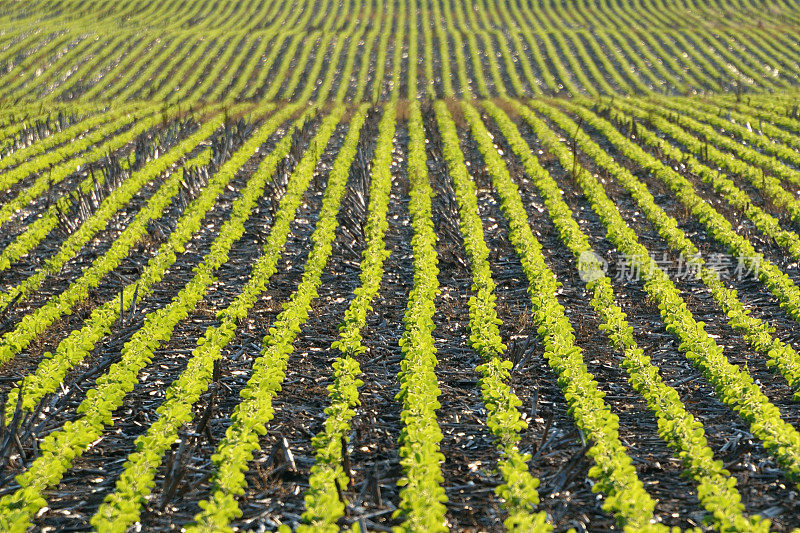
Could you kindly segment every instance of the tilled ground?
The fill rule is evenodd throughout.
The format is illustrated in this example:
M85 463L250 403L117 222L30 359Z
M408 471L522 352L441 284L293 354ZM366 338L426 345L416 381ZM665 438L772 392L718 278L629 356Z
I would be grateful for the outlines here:
M379 110L368 115L341 207L335 243L308 319L294 345L283 387L274 402L275 414L249 468L237 529L263 530L300 523L314 452L311 439L323 428L338 329L358 283ZM465 161L477 186L477 200L495 282L501 335L507 346L505 356L514 363L510 382L528 427L522 430L520 448L531 455L530 473L539 479L540 507L558 531L617 530L614 518L603 510L604 497L593 492L587 438L575 425L532 320L528 283L481 155L455 111ZM457 203L432 108L423 106L440 276L434 329L441 407L438 411L448 526L455 531L496 531L506 516L495 490L501 479L496 467L499 452L488 428L475 367L482 362L469 344L469 298L473 292L470 266L460 229ZM364 330L360 397L345 454L352 483L341 491L347 505L341 524L388 532L401 521L395 514L402 474L398 451L402 406L396 399L403 352L399 345L414 268L407 165L408 133L401 117L395 136L386 246L391 253L384 265L384 276ZM288 176L303 155L319 121L295 134L291 155L280 167L202 302L173 332L114 416L114 425L75 462L59 485L47 493L48 505L34 520L39 530L82 530L116 482L136 439L155 419L167 386L181 374L198 339L242 290L269 231ZM682 353L640 280L617 277L621 261L601 222L571 176L541 144L521 120L515 119L522 135L564 192L564 198L596 251L608 261L618 303L627 314L639 344L704 428L710 446L736 479L747 513L769 517L777 531L798 527L799 494L739 416L717 399L710 384ZM211 491L212 455L224 435L270 326L301 280L331 166L347 131L340 125L323 156L293 224L276 273L224 351L211 387L194 407L195 420L185 426L157 472L155 488L142 513L142 530L176 530L191 520ZM519 188L533 233L542 244L545 260L562 285L557 296L575 330L576 341L612 412L619 416L619 434L647 491L657 500L656 517L668 526L706 527L693 480L683 476L680 460L658 435L656 419L628 382L620 353L609 344L568 248L564 245L536 187L493 124L488 125ZM43 402L46 417L36 432L39 438L77 417L77 405L143 323L144 315L167 305L211 246L239 193L268 150L263 148L236 176L164 279L86 360L68 372L63 389ZM693 314L725 349L728 359L750 373L789 423L800 426L800 412L785 381L734 332L703 284L679 274L678 260L621 185L609 178L603 182L610 197L653 256L666 265ZM7 393L20 377L34 371L39 362L97 306L114 297L125 280L135 279L184 211L176 202L121 266L112 272L80 307L3 368L0 392ZM6 317L10 326L66 288L96 256L103 253L164 178L147 185L67 267ZM706 255L724 252L667 188L620 155L598 132L584 126L587 135L645 182L662 207ZM774 324L781 340L796 342L796 326L758 280L731 280L749 310ZM797 265L691 175L700 193L782 269L798 280ZM3 495L17 488L13 478L36 452L30 439L23 441L26 457L2 466ZM64 239L55 233L19 264L31 270ZM588 157L578 151L576 162L605 177ZM0 279L7 287L26 277L24 271Z

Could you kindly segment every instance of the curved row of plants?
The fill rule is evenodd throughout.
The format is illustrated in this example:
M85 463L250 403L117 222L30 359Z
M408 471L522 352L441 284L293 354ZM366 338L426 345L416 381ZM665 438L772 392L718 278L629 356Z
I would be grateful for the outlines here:
M190 136L184 139L167 151L151 161L142 164L141 168L130 173L122 183L107 195L88 218L62 242L58 250L44 261L33 274L0 294L0 308L4 308L14 301L21 301L39 289L47 278L56 274L72 259L99 233L107 228L109 223L118 211L128 206L130 200L149 183L170 171L179 161L196 148L223 124L224 119L211 108L209 120ZM118 265L105 259L110 255L125 257L131 248L146 231L146 222L160 216L169 204L171 196L177 193L180 182L174 178L176 172L172 172L173 179L167 178L148 201L147 206L153 203L161 204L158 210L143 208L135 219L141 222L132 230L124 229L123 235L135 233L135 238L123 239L121 235L112 245L112 249L96 259L90 268L83 271L81 278L92 276L98 281L111 269ZM30 226L36 233L26 231L21 236L25 246L17 239L12 245L15 250L27 252L29 246L39 242L47 236L45 232L50 224ZM76 197L64 196L57 203L60 213L66 213ZM102 265L105 271L96 272L93 265ZM173 191L170 196L162 197L162 190ZM1 258L9 260L14 257L4 253ZM40 220L47 220L49 211ZM81 283L77 280L72 285ZM57 219L59 215L52 214Z
M246 314L266 287L277 266L294 212L292 208L296 203L302 183L292 180L298 186L285 196L262 256L255 263L244 289L225 310L219 313L220 324L208 328L198 341L185 369L167 390L166 399L157 409L159 417L136 441L136 451L129 456L113 493L109 494L90 522L96 529L103 531L124 531L139 519L142 507L155 485L156 473L165 453L178 437L180 429L194 417L192 408L211 385L215 362L223 356L223 351L233 338L239 322ZM287 323L288 318L296 316L300 303L310 305L309 294L312 300L320 283L321 274L330 255L337 225L337 215L346 185L350 167L355 156L361 129L365 121L367 109L363 106L354 115L350 121L348 134L328 176L328 183L315 230L311 238L313 245L304 269L303 280L272 326L277 330L287 328L287 334L295 335L302 323ZM312 171L315 158L313 154L297 165L295 172L307 174Z
M358 359L366 350L362 343L362 333L366 325L367 315L372 309L371 304L379 290L383 275L383 265L389 254L384 239L388 223L387 219L389 196L391 189L391 167L397 108L392 104L387 104L378 127L378 137L373 160L367 220L364 226L365 244L360 265L359 284L339 326L339 337L330 347L339 352L332 364L332 382L328 389L329 406L325 410L324 428L312 438L315 458L309 477L309 487L304 496L305 508L298 531L309 533L313 531L338 531L337 521L344 516L346 503L340 499L340 489L347 487L350 473L344 471L343 447L349 439L350 423L359 404L359 388L364 384L360 379L361 371Z
M0 527L7 531L25 531L30 525L30 520L46 503L44 492L59 482L64 474L89 445L101 436L106 426L113 424L113 413L123 404L125 397L136 387L139 372L153 361L154 352L170 339L177 324L188 317L202 299L215 279L214 273L227 262L230 250L245 232L245 224L262 194L268 180L274 173L280 161L289 153L294 127L287 134L262 162L232 206L230 216L223 224L209 251L194 269L194 276L173 298L169 304L148 314L142 327L125 343L119 360L96 380L94 388L88 390L77 411L79 417L65 423L61 429L51 432L40 442L40 453L25 472L15 477L20 488L0 499ZM317 138L330 138L341 115L341 109L337 115L330 115L324 119ZM297 125L301 125L315 113L312 107L299 119ZM236 307L235 312L238 317L246 313L246 308ZM287 192L295 189L290 183ZM293 208L289 219L295 218Z
M202 510L186 528L187 532L214 531L233 531L230 522L242 515L236 498L243 493L247 485L245 474L254 455L261 447L259 436L266 435L267 425L274 416L272 401L281 389L289 358L294 350L293 344L307 319L320 282L320 277L330 254L336 226L334 205L328 206L332 212L320 226L319 247L314 249L306 264L301 284L276 319L262 342L261 355L254 361L250 377L239 395L240 400L230 418L231 422L212 456L214 471L210 480L212 487L210 497L198 503ZM391 159L391 144L394 128L394 114L387 111L380 124L375 168L383 169L374 176L370 188L370 204L376 207L370 212L365 231L369 237L375 231L381 247L391 184L380 178L384 167L387 173ZM287 235L296 210L302 200L302 192L299 186L285 195L285 205L292 208L285 219L276 219L275 228L284 227ZM370 284L379 283L382 276L382 260L374 263L367 276L377 276L377 282L370 278ZM310 182L315 167L308 165L297 177L298 183ZM325 143L312 143L306 154L315 153L317 160L325 150ZM266 244L265 255L270 255L285 241L285 237ZM266 282L262 278L260 291L266 289ZM385 256L386 252L379 247L377 254ZM339 107L334 113L342 114L345 108ZM384 159L388 151L389 160Z
M634 331L617 302L610 278L602 271L599 257L591 247L587 235L582 232L557 183L537 161L530 146L525 142L516 126L498 106L486 101L484 106L524 167L542 197L549 216L558 230L562 242L572 253L588 289L592 294L591 305L602 321L600 328L605 331L614 347L622 352L622 366L628 375L628 380L634 390L643 396L657 420L659 435L678 455L687 474L697 483L698 498L721 531L768 531L770 521L761 521L757 515L748 519L743 516L744 506L736 486L736 480L723 466L722 461L716 459L704 435L703 424L687 411L677 391L665 383L657 367L638 345L634 337ZM528 123L538 138L563 162L567 148L559 143L552 131L528 109L516 102L505 102ZM577 177L579 184L595 179L587 173ZM590 191L596 184L587 184L583 190ZM503 174L504 181L510 181L506 170ZM494 166L503 169L499 161Z
M614 162L607 155L599 157L592 156L599 165L615 175L641 206L646 216L655 226L670 247L678 251L689 264L698 268L698 277L711 291L712 296L726 315L731 327L743 334L744 338L753 348L766 357L768 366L774 367L784 376L800 399L800 358L793 348L773 335L774 328L765 321L752 317L734 290L727 287L717 272L707 266L698 249L679 227L677 221L656 205L651 194L632 174ZM739 253L739 260L754 262L755 273L783 304L786 298L781 299L781 294L792 294L798 290L790 279L774 265L756 253L749 241L735 232L729 222L697 194L688 180L628 140L609 123L601 119L585 108L577 106L572 109L586 122L599 130L616 146L627 147L626 155L664 181L682 202L711 232L713 236L734 253ZM600 147L583 137L576 141L599 156ZM551 115L568 128L574 124L562 115ZM783 288L781 292L774 287Z
M133 141L137 136L160 122L161 116L156 115L157 106L151 105L125 107L125 112L105 125L94 129L85 135L59 147L54 148L30 159L18 161L18 165L0 174L0 190L7 190L17 183L31 176L39 175L33 182L22 189L13 200L7 201L0 211L0 223L4 223L19 209L26 206L29 201L74 172L76 168L98 160L107 153L118 149ZM46 168L48 173L42 174Z
M155 256L149 260L138 279L130 282L121 290L121 294L95 308L81 328L72 332L60 342L53 353L46 353L35 372L24 378L23 406L26 410L33 409L37 402L47 394L58 389L67 372L86 358L103 338L111 333L113 325L120 317L122 301L137 306L154 288L184 251L186 245L201 228L205 216L214 206L237 172L296 110L298 106L290 106L274 114L214 174L200 193L185 209L167 240L159 248ZM6 408L14 405L13 392ZM61 309L65 314L72 309ZM45 331L48 326L42 326L40 330Z
M699 122L687 114L671 112L654 103L643 100L636 100L636 105L645 111L660 115L674 122L683 128L703 137L707 143L718 149L723 150L748 164L754 169L768 176L773 176L796 187L800 187L800 171L772 156L755 149L719 132L711 125ZM735 160L729 155L726 160ZM747 176L752 181L757 181ZM761 175L761 180L765 179Z
M500 197L500 208L509 225L509 238L520 259L529 284L528 291L532 304L532 317L539 336L544 343L545 357L558 376L558 380L577 425L593 443L586 454L596 462L588 474L597 481L592 490L605 492L606 497L603 508L615 515L621 525L642 528L650 527L656 502L646 492L618 435L618 417L611 413L594 378L585 365L581 348L575 345L574 330L556 296L560 284L545 262L541 252L542 246L533 235L516 183L495 181L495 187ZM448 111L442 103L436 106L440 114Z
M605 227L608 239L629 259L643 278L645 291L657 304L668 331L680 340L679 348L686 356L706 377L720 399L749 423L751 432L764 443L764 447L784 469L788 477L796 482L800 479L800 433L782 418L779 409L771 403L748 373L728 361L723 349L705 330L705 324L694 319L678 289L640 242L635 232L625 223L616 207L596 180L589 179L590 173L582 166L578 166L576 179ZM624 179L629 174L595 143L582 136L576 141L585 154L615 176L634 196L646 213L659 213L654 201L641 183ZM578 125L545 103L529 102L533 107L568 131L576 131ZM558 157L562 165L569 169L575 160L568 149L554 136L543 139L545 146ZM660 226L677 228L677 223L662 213Z
M743 213L761 233L769 237L800 261L800 237L793 231L782 229L779 220L754 203L748 194L736 186L732 178L702 163L691 154L697 154L705 158L716 167L722 167L714 161L721 154L712 148L705 149L705 143L683 131L680 127L657 115L649 114L646 121L659 131L666 134L681 143L689 153L685 152L640 123L636 121L636 139L640 145L646 146L656 153L672 161L674 165L681 164L691 173L700 177L703 182L707 183L732 206ZM618 125L628 122L629 115L642 120L645 115L637 108L626 108L624 112L616 106L606 105L594 105L593 107ZM792 195L781 187L774 177L764 190L768 190L776 186L769 195L778 198L784 198L800 207L800 203L795 202ZM580 102L586 105L593 105L586 102ZM766 184L766 180L762 180L761 184ZM734 166L728 162L727 167ZM734 176L742 174L735 172Z
M145 112L143 117L138 111L126 116L125 120L135 122L129 129L112 137L101 144L96 144L100 139L89 140L90 135L78 140L70 145L83 146L88 152L58 164L44 173L41 168L37 176L31 184L23 188L0 208L0 226L4 225L34 200L49 191L51 187L59 183L85 165L98 161L111 152L117 151L134 142L137 138L148 130L158 125L162 120L161 116ZM55 155L58 150L47 153L36 159L43 167L47 166L46 160ZM5 177L19 170L23 170L22 177L30 175L24 163L2 176ZM82 184L87 188L91 178L83 180ZM117 127L112 127L110 131L115 131Z
M487 412L486 423L494 438L500 455L497 466L503 481L494 491L503 501L503 509L509 514L503 523L507 529L513 531L549 531L553 528L547 521L545 513L533 511L539 503L538 487L540 482L530 474L528 464L531 457L519 450L520 434L527 426L519 411L522 402L514 393L509 385L512 362L505 359L506 346L502 341L498 325L503 322L497 317L495 287L489 260L489 249L484 239L483 225L478 208L476 187L467 170L456 127L445 104L441 102L436 104L436 116L444 152L459 208L460 227L472 274L472 295L469 300L469 343L484 362L475 369L480 376L479 382L482 400ZM474 108L463 106L464 114L493 177L497 160L486 154L487 144L493 148L491 137L477 125Z
M615 102L613 106L602 106L606 108L615 109L619 112L625 112L640 119L646 118L654 124L658 123L660 129L682 145L684 149L707 163L728 171L732 177L744 177L747 182L770 200L775 206L786 210L796 226L800 227L800 201L784 187L780 179L770 172L717 147L715 138L709 139L707 135L717 135L710 126L699 133L703 138L699 138L697 133L693 134L686 131L683 120L677 122L665 115L649 111L627 102Z
M24 15L39 14L26 22L48 18L48 30L38 29L0 52L0 80L5 98L71 99L155 99L169 101L243 100L258 97L301 100L318 89L314 80L336 78L342 53L360 62L347 68L362 80L373 74L379 79L370 86L359 84L353 100L373 101L390 81L385 69L394 59L386 52L393 39L397 44L393 50L409 49L407 65L419 64L432 97L512 95L521 97L546 91L556 94L619 94L669 92L679 94L720 89L781 90L796 85L800 77L795 43L784 34L798 23L790 6L773 7L786 19L777 21L772 13L747 6L751 19L724 20L724 8L709 9L698 19L681 17L674 8L660 8L669 14L647 14L638 8L629 12L612 5L561 4L488 1L469 6L433 0L386 5L360 2L320 2L303 0L290 4L236 7L224 3L216 17L207 6L170 4L153 14L152 3L135 2L119 10L103 5L104 17L90 18L76 5L38 6ZM10 38L23 22L17 14L0 20L3 36ZM421 27L424 47L411 52L412 30ZM400 75L411 76L410 68Z
M68 157L80 148L71 146L68 151L63 149L66 143L72 144L73 139L90 134L97 128L110 123L116 124L119 129L119 120L124 117L130 112L139 108L142 104L136 103L123 105L87 116L65 129L55 132L23 148L17 149L10 152L5 152L0 160L0 169L6 172L11 168L24 162L30 161L46 152L61 148L60 157ZM7 137L15 134L18 129L14 128L4 133L1 140L5 141ZM8 187L13 178L4 178L4 186ZM58 159L53 158L48 161L48 165L56 163ZM20 128L25 122L21 121L16 125ZM37 170L31 170L32 174Z
M699 99L692 100L659 98L652 100L667 109L674 110L699 121L716 127L718 131L728 134L733 134L742 141L749 143L763 151L797 166L800 162L800 157L795 149L800 148L800 138L797 134L800 129L800 122L783 117L777 116L778 120L785 124L790 124L789 129L794 129L795 133L774 125L767 115L758 116L752 113L735 109L725 109L726 117L721 107L711 105Z

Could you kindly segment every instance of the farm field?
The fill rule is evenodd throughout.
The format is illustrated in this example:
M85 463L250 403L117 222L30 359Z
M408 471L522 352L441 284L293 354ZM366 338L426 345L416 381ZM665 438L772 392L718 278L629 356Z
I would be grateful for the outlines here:
M532 1L227 1L0 1L0 531L662 531L796 531L800 526L800 4L790 2Z

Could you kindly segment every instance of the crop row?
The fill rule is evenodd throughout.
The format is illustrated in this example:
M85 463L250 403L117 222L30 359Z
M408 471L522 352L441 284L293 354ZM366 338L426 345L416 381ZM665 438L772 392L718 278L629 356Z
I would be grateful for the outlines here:
M234 336L238 322L244 318L277 269L277 263L288 235L290 225L317 161L342 112L338 110L329 115L312 143L317 148L311 148L297 165L281 204L262 256L255 263L245 287L229 306L220 313L220 324L207 329L197 343L186 368L168 389L165 402L158 408L159 418L137 441L137 451L130 456L114 493L109 496L91 521L97 529L126 531L127 527L138 519L142 503L153 487L155 474L164 453L177 438L181 426L192 419L192 407L209 387L212 378L214 365ZM299 286L294 296L305 302L308 294L314 294L319 268L324 265L330 250L330 240L336 226L336 214L347 174L341 168L348 168L358 134L358 129L349 135L329 177L329 185L320 215L319 230L312 239L316 246L309 257L316 257L317 270L307 269L307 281ZM364 116L363 109L351 122L357 129ZM294 316L288 305L282 313L284 317ZM277 319L275 328L283 329L283 321ZM296 329L287 324L287 333L294 334Z
M41 287L46 278L59 272L65 264L79 253L83 246L87 243L98 233L106 228L111 218L122 208L146 185L157 178L193 150L222 125L223 117L212 115L209 120L193 135L183 140L155 160L148 162L143 161L135 162L142 166L139 170L128 169L128 178L106 196L88 218L62 242L60 249L45 261L34 274L15 286L0 294L0 307L5 307L13 300L20 301ZM160 215L170 202L171 196L177 193L179 182L176 178L164 183L164 190L172 193L165 196L158 190L153 197L158 203L158 208L149 210L137 221L138 231L129 238L126 234L115 241L115 245L125 242L128 246L108 255L120 254L120 258L126 256L128 251L142 236L146 230L147 223L154 217ZM35 224L31 226L32 232L27 231L21 236L25 243L25 247L19 246L19 241L14 242L18 250L15 255L27 251L45 237L54 224L52 222L44 225ZM56 208L61 212L67 211L76 198L63 197ZM98 280L105 274L86 271L83 275L96 275ZM40 221L49 217L58 219L58 216L49 212ZM113 262L107 262L103 268L110 269ZM9 263L17 257L11 256L7 258ZM133 231L130 225L126 231Z
M611 280L600 269L599 256L591 249L587 236L582 232L565 201L556 182L535 160L514 125L498 107L486 104L488 110L528 172L532 176L565 245L571 250L582 276L593 295L591 304L603 321L601 327L609 336L613 345L623 353L622 367L627 371L630 384L636 392L642 395L658 420L659 434L679 455L687 472L698 484L698 497L706 509L710 512L721 529L726 530L748 531L768 528L768 524L755 517L748 521L742 514L741 497L735 487L735 481L714 456L704 436L703 425L687 411L675 389L665 384L658 368L636 343L633 329L627 321L625 314L616 302ZM525 120L545 146L565 164L568 160L568 149L560 143L554 133L527 108L509 101L510 106ZM576 180L589 199L599 207L604 205L612 216L613 211L605 200L599 182L586 172L576 175Z
M276 319L262 342L262 353L254 362L249 380L239 395L239 401L231 417L231 423L212 457L214 471L210 481L212 485L211 497L198 503L201 509L188 531L232 531L228 522L242 515L236 498L246 488L245 473L254 453L260 449L259 436L266 434L266 426L273 416L272 399L280 390L289 356L293 350L293 344L302 324L307 320L311 302L315 298L317 281L330 253L326 244L309 257L304 274L304 281ZM253 267L253 282L247 285L236 301L219 315L223 318L222 330L215 336L231 339L235 333L237 321L243 318L260 293L266 290L269 277L277 271L277 263L286 241L297 210L312 179L316 166L344 112L344 106L334 109L321 125L317 134L292 175L262 255ZM320 222L321 231L328 239L336 217L330 212Z
M724 347L695 317L677 283L652 258L650 246L664 246L683 257L744 346L780 374L777 386L800 393L800 356L768 320L752 316L745 301L700 255L700 242L666 211L677 205L732 257L745 254L758 263L757 282L774 293L787 317L798 318L797 290L791 271L759 254L762 244L745 235L713 206L726 200L781 249L793 255L799 241L791 219L748 196L759 189L733 168L772 173L778 163L792 169L792 156L768 144L773 137L800 143L792 118L760 125L757 143L747 126L727 128L726 121L755 126L761 113L791 105L791 99L709 100L693 108L690 99L517 99L400 104L403 41L375 33L391 67L390 83L380 88L392 100L381 108L334 106L327 114L313 104L198 106L189 113L149 107L145 118L125 123L94 142L123 154L121 179L74 230L63 237L45 232L25 250L37 254L46 235L59 242L52 256L0 297L1 305L26 300L85 252L90 241L112 237L109 248L37 309L15 313L0 343L7 365L92 295L88 316L11 389L4 409L5 423L36 410L51 393L57 406L81 364L90 364L103 341L114 336L126 303L149 309L108 368L102 367L78 408L54 419L67 421L44 436L22 474L0 500L0 528L21 532L35 523L51 492L84 453L118 423L116 412L131 399L146 367L157 367L165 345L208 297L218 272L233 256L270 181L286 160L288 180L264 244L230 300L187 352L187 360L134 444L114 488L94 514L90 525L100 531L126 531L142 519L169 451L195 417L197 405L213 386L216 363L225 358L244 321L261 312L258 302L278 272L296 218L314 179L327 177L309 248L299 284L261 336L260 350L210 462L210 488L199 496L201 510L186 527L189 531L231 531L246 510L247 472L266 444L282 386L292 377L295 346L314 307L339 229L339 211L372 114L381 113L372 162L357 287L343 316L325 319L340 324L339 337L325 354L328 373L313 377L330 383L321 429L310 441L315 457L303 493L304 512L292 519L301 531L335 531L348 522L358 529L358 510L344 497L351 482L347 448L360 402L365 330L384 277L390 202L407 193L412 257L413 285L404 304L398 375L385 377L395 386L398 441L389 445L400 493L383 522L402 530L446 531L453 519L442 465L450 458L442 437L440 399L448 373L437 365L442 353L460 344L478 355L475 420L489 434L487 472L506 529L547 531L561 525L538 490L543 465L530 458L535 429L511 383L535 378L509 362L500 317L493 250L487 242L476 180L485 177L502 216L497 226L516 254L530 301L523 334L540 339L531 356L545 359L564 397L557 395L585 443L589 480L604 510L623 528L663 531L656 500L646 489L651 473L638 469L610 398L605 366L589 363L562 295L560 279L580 273L586 297L626 381L622 395L635 395L680 463L712 527L724 531L767 531L771 521L746 512L740 485L726 468L694 409L662 375L661 361L643 350L641 336L622 308L627 287L613 283L591 243L607 238L610 252L631 259L675 347L726 408L745 421L763 456L774 460L787 480L800 482L800 434L746 367L732 364ZM440 275L433 195L427 166L440 152L445 180L451 180L469 277L467 338L434 343ZM176 218L164 243L147 249L148 264L113 297L96 290L167 213ZM535 230L551 222L573 272L556 271ZM464 12L443 25L446 33L464 24L492 27L487 14ZM631 205L662 240L646 241L627 223ZM252 112L259 124L240 141L227 138L236 119ZM601 234L590 235L568 202L585 201ZM186 250L206 226L210 246L196 264ZM17 169L60 149L56 132L46 146L14 164ZM181 257L193 264L188 283L175 280L170 270ZM227 189L234 198L217 222L205 220ZM123 208L136 212L119 232L104 230ZM80 200L79 193L48 186L59 205ZM407 154L408 192L391 174ZM671 202L669 209L647 188L650 181L663 184ZM186 188L196 166L208 171L207 184ZM525 203L528 192L543 199L544 211ZM171 290L172 301L153 304L153 294ZM89 135L104 122L75 122ZM113 116L99 107L80 111L90 117ZM298 145L304 150L296 165L285 157ZM566 196L558 180L567 180L579 194ZM68 157L62 181L92 178L68 174ZM23 193L33 180L25 176L16 184ZM624 210L612 200L612 193L625 196ZM92 167L82 150L71 156ZM299 16L322 20L315 9ZM710 108L732 109L730 119ZM6 250L27 238L24 231ZM5 269L17 268L18 253ZM472 39L462 35L464 52ZM465 54L466 67L478 68Z
M120 317L122 303L129 302L135 305L148 295L185 250L186 243L200 230L203 219L216 203L218 198L229 185L239 167L251 157L296 109L290 107L274 115L217 171L197 197L186 207L167 241L160 246L155 256L147 264L138 280L131 281L121 290L121 294L94 309L82 328L73 332L60 342L55 351L44 358L35 372L24 379L26 390L23 400L26 409L31 409L45 395L57 389L68 370L86 358L101 339L110 333L113 325ZM128 246L123 239L118 246Z
M45 503L42 492L59 481L74 459L82 454L86 447L101 434L105 426L111 423L113 414L136 384L139 371L151 362L155 350L171 337L176 325L192 311L202 299L214 279L214 273L227 262L230 249L245 231L245 223L249 217L268 180L290 149L292 137L287 134L264 161L232 206L230 216L221 227L218 235L202 262L194 269L194 276L176 295L169 304L147 315L143 326L125 343L120 359L96 380L95 387L87 392L77 411L80 416L75 420L65 423L62 428L49 434L41 443L40 454L27 471L16 478L20 488L0 500L0 522L6 530L24 531L28 521ZM313 114L307 111L299 120L301 124ZM241 157L248 158L253 153L245 147Z
M800 433L783 419L780 412L763 393L750 374L728 361L723 349L705 330L705 324L694 319L678 289L639 241L638 236L624 222L618 210L596 182L587 179L587 185L593 185L596 193L585 190L590 202L606 228L608 239L636 264L645 282L645 289L658 305L668 331L680 340L679 348L704 374L721 400L727 404L749 423L751 432L764 442L765 447L785 470L790 479L797 480L800 472ZM677 223L658 207L644 185L618 164L599 145L581 135L577 140L582 150L594 161L603 167L628 190L663 237L669 233L675 234L675 240L683 234ZM567 131L576 131L577 125L567 117L544 104L532 102L535 107ZM684 179L667 167L645 154L638 163L654 172L672 173L675 179ZM565 166L573 164L574 157L566 147L551 141L548 145ZM593 122L613 143L617 135L609 123L607 128L572 106L588 122ZM711 294L726 291L725 297L735 301L736 294L720 283ZM719 275L712 271L699 276L708 280L719 279ZM582 167L578 173L584 177L590 174ZM688 194L691 189L684 186L679 193ZM743 320L731 312L730 320ZM635 157L633 147L629 145L629 153ZM748 315L742 310L743 318Z
M671 247L681 253L685 259L699 268L699 277L709 288L714 298L728 317L731 326L742 333L749 344L769 359L769 365L778 368L796 392L800 381L800 358L792 347L771 335L774 330L768 323L750 316L735 292L727 288L716 271L706 266L695 244L685 237L675 220L670 218L655 204L647 191L633 176L605 157L598 164L620 176L620 181L643 206L645 214L656 226L659 232ZM797 320L797 288L789 276L768 260L757 254L750 242L744 237L735 232L731 224L698 195L688 180L626 139L607 122L592 115L590 111L576 109L582 118L602 131L611 142L618 146L639 165L652 170L654 175L665 183L675 192L678 199L706 226L713 237L745 262L750 261L758 264L757 275L768 289L776 296L789 315ZM593 145L591 150L599 154L600 147ZM589 145L587 140L578 141Z
M391 173L392 151L396 117L395 105L386 104L378 128L378 136L373 163L374 173L370 188L367 221L364 228L365 245L360 265L359 284L339 326L339 337L330 347L340 352L331 365L333 381L328 390L329 405L325 410L326 417L323 429L311 440L315 453L315 463L310 472L308 490L305 495L305 509L301 531L326 531L337 530L337 522L344 514L346 502L341 500L340 493L348 484L350 473L344 471L343 447L347 445L351 420L359 403L359 387L364 383L359 379L361 371L358 359L366 350L362 343L362 335L372 303L381 285L384 262L389 255L383 238L388 224L386 217L391 187Z
M459 143L456 127L444 102L436 103L437 121L442 138L444 155L454 186L465 250L472 270L472 295L469 300L469 343L484 362L475 369L479 374L482 400L487 410L486 423L496 440L500 455L497 467L504 482L496 488L496 493L504 500L504 510L509 514L503 524L512 531L547 531L551 529L543 512L535 513L532 508L539 503L537 488L540 482L530 474L528 467L530 455L521 453L518 447L521 431L527 427L518 410L522 403L508 385L512 363L505 359L506 346L502 341L498 326L502 321L497 317L495 287L489 261L489 249L484 239L482 223L478 208L476 187L467 170ZM488 136L478 134L478 144L485 149ZM467 121L474 127L474 117L466 108Z
M522 96L543 93L575 94L684 93L701 90L785 89L799 82L798 45L788 36L799 20L792 5L760 9L757 2L742 9L747 15L731 19L719 5L696 6L687 17L683 8L661 6L652 1L645 7L570 2L568 7L557 3L483 0L472 7L439 0L416 0L374 4L363 0L312 2L308 0L281 3L251 2L241 7L232 2L196 1L152 11L152 4L141 0L124 6L101 9L93 20L87 20L84 5L36 6L0 23L8 47L0 56L8 65L1 77L3 98L88 99L222 100L251 98L305 100L316 94L319 99L341 101L346 93L354 101L376 101L399 91L399 79L415 77L401 97L416 98L418 86L431 96ZM65 28L55 35L44 28L15 42L18 33L43 22L54 30L61 23ZM419 32L423 37L422 55L416 43ZM337 76L343 54L346 59L341 76ZM357 80L355 87L349 87L353 75Z

